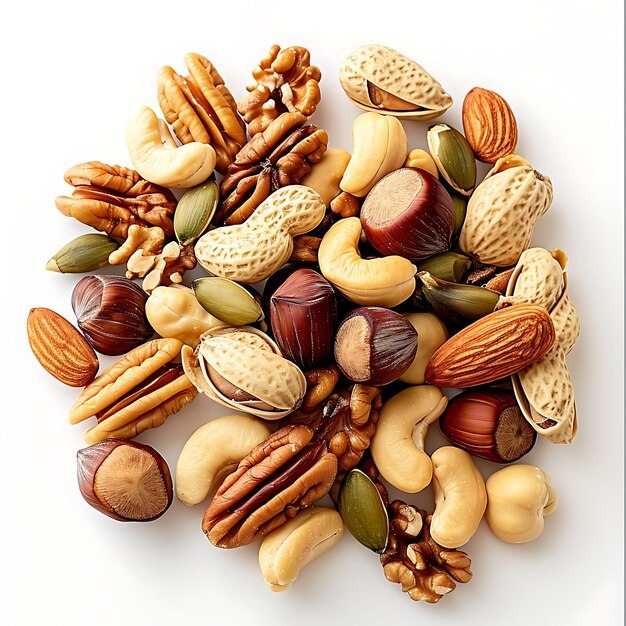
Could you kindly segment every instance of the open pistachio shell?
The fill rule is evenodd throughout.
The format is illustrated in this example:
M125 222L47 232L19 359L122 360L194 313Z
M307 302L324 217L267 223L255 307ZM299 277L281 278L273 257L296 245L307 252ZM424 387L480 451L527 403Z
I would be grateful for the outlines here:
M471 195L476 183L476 160L471 148L464 135L457 130L446 124L438 124L429 128L427 135L429 150L442 176L454 191L466 196Z
M357 106L367 111L372 111L394 116L409 120L424 120L433 119L443 114L452 104L452 98L434 78L420 65L393 49L380 45L366 45L357 49L345 60L340 69L339 80L349 99Z

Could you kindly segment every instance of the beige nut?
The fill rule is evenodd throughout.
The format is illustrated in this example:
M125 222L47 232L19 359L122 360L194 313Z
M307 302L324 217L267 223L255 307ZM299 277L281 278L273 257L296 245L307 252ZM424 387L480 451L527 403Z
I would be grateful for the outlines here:
M424 376L427 363L436 351L449 337L448 331L444 323L435 315L431 313L409 313L404 315L418 332L418 346L416 355L413 362L405 372L399 379L402 382L413 385L421 385L426 381Z
M445 446L435 451L432 456L433 472L433 483L435 498L435 510L432 517L431 528L431 535L436 542L447 548L457 548L467 543L477 530L486 508L487 498L484 479L469 454L461 449L451 446Z
M425 439L429 425L439 418L447 406L447 398L438 387L423 385L408 388L393 396L382 406L376 431L372 439L370 448L373 459L382 477L394 486L407 493L415 493L421 491L430 484L433 472L431 460L424 450Z
M359 197L364 197L379 180L392 171L401 167L405 160L408 152L408 140L402 124L394 117L382 115L378 113L369 112L360 115L353 121L353 152L347 167L340 182L340 189Z
M300 512L293 518L269 534L263 539L259 552L259 563L264 578L271 591L284 591L294 582L303 568L312 561L327 552L338 543L343 533L344 525L340 514L332 509L314 506Z
M318 262L323 276L346 297L359 305L393 307L407 300L415 292L415 279L416 267L407 259L394 255L372 259L361 259L358 246L362 230L361 223L357 216L338 220L325 234L318 250Z
M403 166L406 167L419 168L424 170L431 174L436 178L439 178L439 172L436 164L431 155L426 151L422 149L413 149L408 153Z
M148 181L171 188L185 188L194 186L206 180L214 170L216 162L215 150L210 145L197 142L177 146L165 122L159 120L153 110L145 106L127 123L126 140L130 157L137 172Z
M465 220L459 236L459 246L462 251L484 264L500 266L509 266L515 264L530 242L536 222L550 207L553 195L551 179L537 171L525 160L515 154L498 160L492 169L474 191L468 203Z
M538 467L522 464L516 464L504 468L491 475L487 481L486 486L488 501L485 518L492 532L501 540L508 543L526 543L536 538L542 533L544 526L544 517L550 515L557 507L557 496L550 484L549 477Z
M350 153L340 148L328 148L322 157L320 161L313 165L311 172L302 179L301 184L310 187L320 195L326 206L341 192L339 185L350 159Z
M306 233L315 228L323 219L326 207L320 195L311 188L301 185L290 185L277 190L261 203L252 215L242 224L220 227L208 232L198 239L195 248L195 252L198 262L210 273L216 276L244 283L254 283L266 279L284 264L293 253L293 237Z
M222 321L210 314L200 305L191 289L181 285L160 286L153 290L148 299L145 306L146 316L151 326L160 336L174 338L194 348L198 343L200 336L209 329L225 325Z
M178 459L176 471L176 494L179 500L188 506L200 503L208 496L213 496L225 477L235 469L240 461L255 447L271 434L270 428L262 421L248 415L231 415L215 419L198 428L189 438L183 448Z

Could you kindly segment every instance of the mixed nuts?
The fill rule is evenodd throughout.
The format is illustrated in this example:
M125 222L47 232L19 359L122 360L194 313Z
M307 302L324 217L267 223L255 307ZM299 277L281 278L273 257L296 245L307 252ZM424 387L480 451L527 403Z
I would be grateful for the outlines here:
M208 501L200 526L212 545L230 549L260 541L259 565L271 591L287 590L307 563L333 548L346 528L361 544L378 554L385 577L414 599L434 603L472 577L470 556L458 549L470 541L484 516L493 534L504 542L521 543L538 538L558 499L546 473L536 466L514 463L533 450L539 434L552 443L572 443L578 429L573 384L565 361L580 333L578 315L568 296L565 253L529 247L537 220L551 207L552 182L516 153L519 127L511 108L501 95L477 86L466 95L462 108L463 133L444 122L433 125L424 132L430 150L411 149L403 123L437 118L453 105L452 98L422 66L390 48L376 44L358 48L340 65L339 81L350 101L365 111L353 120L353 152L329 146L329 134L307 120L321 103L320 73L306 48L273 46L252 73L255 83L238 103L211 61L197 53L186 54L187 77L166 66L158 71L158 99L165 121L147 106L140 109L126 128L128 152L135 169L93 161L74 166L64 174L74 193L56 198L57 209L100 232L78 236L51 257L45 268L61 274L83 274L126 264L125 275L93 274L77 280L70 299L78 328L49 308L32 308L27 321L28 338L35 357L52 376L71 387L83 387L68 415L73 425L95 417L77 457L79 490L90 505L117 521L153 521L165 513L175 497L189 507ZM152 447L132 440L186 407L199 393L235 413L212 419L190 435L178 458L174 481L166 461ZM401 500L389 501L385 482L408 495L433 486L435 503L431 514ZM424 441L436 422L450 444L427 454ZM506 466L485 480L472 457ZM98 353L121 358L101 375ZM183 285L185 274L198 264L208 274ZM494 165L482 181L477 179L476 159ZM318 506L327 494L336 506Z

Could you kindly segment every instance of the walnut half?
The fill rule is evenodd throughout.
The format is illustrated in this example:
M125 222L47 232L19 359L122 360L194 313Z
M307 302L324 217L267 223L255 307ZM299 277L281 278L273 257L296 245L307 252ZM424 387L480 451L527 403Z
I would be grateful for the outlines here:
M430 603L436 603L445 595L456 588L456 582L466 583L472 578L471 560L465 552L443 548L430 537L430 525L432 516L399 500L395 500L389 505L390 531L388 546L380 558L386 578L391 582L400 583L403 589L414 601L424 600Z

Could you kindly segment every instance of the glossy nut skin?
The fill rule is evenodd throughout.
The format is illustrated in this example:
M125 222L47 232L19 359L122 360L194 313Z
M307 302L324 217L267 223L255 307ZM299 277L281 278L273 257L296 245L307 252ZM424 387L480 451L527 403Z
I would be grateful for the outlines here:
M492 532L501 540L507 543L524 543L534 540L542 533L544 526L544 517L550 515L557 507L557 496L550 484L549 477L538 467L522 464L516 464L495 472L486 482L488 502L485 518Z
M437 543L447 548L460 547L469 541L476 531L485 511L487 503L487 496L483 477L469 454L458 448L450 446L445 446L435 451L431 457L433 465L433 484L435 496L435 510L432 517L430 533Z
M258 556L262 574L270 590L276 592L287 590L307 564L332 549L339 541L343 535L344 525L340 514L332 509L314 506L299 513L293 518L277 529L268 534L262 541Z

